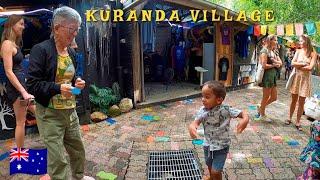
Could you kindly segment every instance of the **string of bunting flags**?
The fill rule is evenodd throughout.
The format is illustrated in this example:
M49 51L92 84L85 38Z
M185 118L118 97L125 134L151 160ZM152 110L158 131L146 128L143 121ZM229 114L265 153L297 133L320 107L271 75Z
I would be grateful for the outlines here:
M318 34L320 34L320 21L318 22L313 22L303 23L293 23L282 25L284 24L278 25L257 25L249 26L247 32L249 35L260 36L260 35L273 34L280 36L295 36L293 35L299 36L303 34L304 34L305 30L307 35L312 36Z
M280 37L296 36L300 36L305 33L306 34L310 36L315 36L313 35L319 34L320 36L320 21L316 22L300 23L294 23L275 25L253 25L248 27L247 32L248 35L253 35L258 37L262 35L270 34L274 34L278 36L278 41L281 45L283 41L284 39L285 41L287 40ZM319 53L320 53L320 47L316 46L314 46L315 50ZM294 44L296 43L292 42L288 43L290 44L286 44L290 47L295 46Z

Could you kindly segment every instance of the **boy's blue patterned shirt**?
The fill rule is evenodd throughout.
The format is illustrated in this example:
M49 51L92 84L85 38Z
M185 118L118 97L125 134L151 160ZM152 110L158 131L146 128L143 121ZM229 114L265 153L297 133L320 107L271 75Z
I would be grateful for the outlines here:
M230 126L230 122L231 118L237 118L242 111L231 107L227 105L218 105L210 110L205 108L206 107L201 107L197 114L195 118L195 120L201 120L199 121L203 124L204 130L204 134L205 138L204 142L204 146L210 146L210 151L215 151L223 149L229 147L231 141L229 133Z

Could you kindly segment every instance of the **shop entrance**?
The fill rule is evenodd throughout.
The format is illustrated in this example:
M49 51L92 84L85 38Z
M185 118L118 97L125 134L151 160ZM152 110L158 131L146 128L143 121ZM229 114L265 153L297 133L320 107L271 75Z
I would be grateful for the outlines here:
M181 9L181 13L180 17L182 17L180 22L171 22L167 19L161 22L143 22L140 27L141 31L141 46L143 54L142 61L142 73L143 81L142 85L143 95L143 104L158 102L195 95L200 93L200 81L201 73L194 67L200 67L208 70L203 75L203 81L214 80L215 51L214 40L214 27L212 23L204 22L193 22L191 18L189 9L184 9L181 6L177 7L171 4L156 4L152 3L145 5L144 9L160 9L170 13L171 9Z

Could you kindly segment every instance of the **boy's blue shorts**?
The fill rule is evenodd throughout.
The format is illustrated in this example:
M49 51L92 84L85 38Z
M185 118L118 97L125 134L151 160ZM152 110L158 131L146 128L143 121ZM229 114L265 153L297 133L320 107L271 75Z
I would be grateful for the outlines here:
M209 146L204 146L204 152L206 164L207 166L212 168L215 171L222 171L227 157L227 155L229 151L229 147L226 148L221 150L213 151L209 151Z

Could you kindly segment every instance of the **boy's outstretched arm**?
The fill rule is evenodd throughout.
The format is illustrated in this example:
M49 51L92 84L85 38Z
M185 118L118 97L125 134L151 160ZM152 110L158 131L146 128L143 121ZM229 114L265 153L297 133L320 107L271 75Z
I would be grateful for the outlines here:
M237 126L237 133L241 133L247 126L249 122L249 117L248 113L244 110L238 115L238 119L239 117L240 119Z
M199 137L197 133L197 129L199 126L201 122L199 121L201 120L195 120L190 124L188 130L189 128L189 133L192 139L198 139Z

